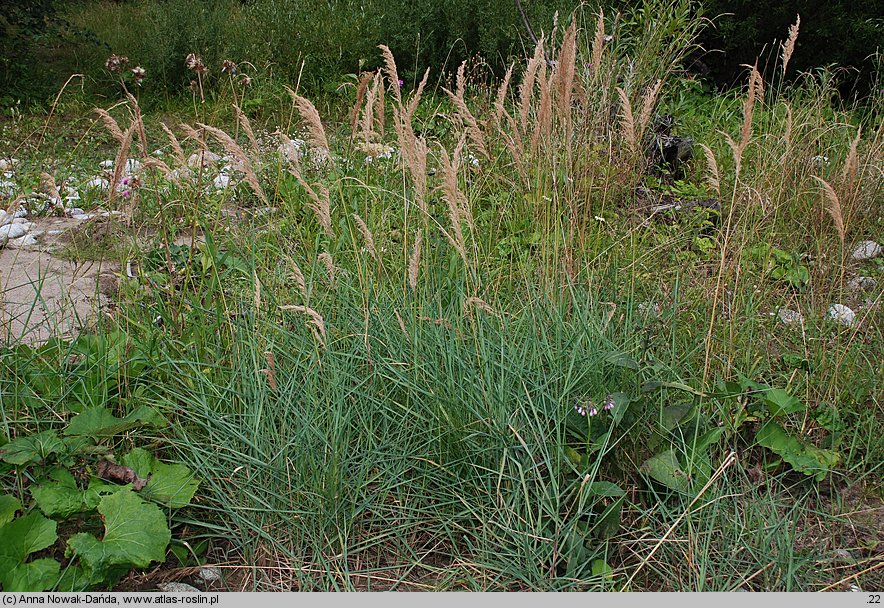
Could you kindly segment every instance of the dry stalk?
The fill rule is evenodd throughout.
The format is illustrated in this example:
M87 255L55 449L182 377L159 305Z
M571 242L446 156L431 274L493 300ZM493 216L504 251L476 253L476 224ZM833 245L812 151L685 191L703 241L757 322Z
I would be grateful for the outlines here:
M350 112L350 127L352 135L355 139L360 114L367 89L372 80L373 76L373 72L364 72L360 78L356 90L356 96L354 104Z
M569 127L571 119L571 107L576 69L576 21L572 23L565 32L564 37L556 66L557 91L559 112L566 122L566 128L570 131Z
M286 89L293 100L303 121L305 122L307 129L308 139L312 145L325 151L328 157L331 158L331 153L327 138L318 112L313 104L307 99L299 95L293 90L286 86Z
M291 270L291 276L303 297L307 297L306 281L302 271L296 262L290 257L286 255L286 259L289 263Z
M166 124L160 122L160 126L166 134L168 138L178 165L179 166L186 166L186 157L182 148L176 136Z
M61 203L62 199L54 179L51 175L45 172L40 172L41 184L41 188L57 203Z
M846 158L842 173L842 180L844 184L845 191L851 191L856 178L858 165L857 156L858 146L861 138L862 128L860 127L857 132L856 136L851 143L848 154Z
M142 151L142 157L145 158L148 156L148 145L143 120L138 102L136 98L127 92L126 95L130 103L130 112L132 112L132 121L136 126L136 131L138 135Z
M597 22L595 34L592 46L592 62L591 67L595 75L600 74L601 61L605 44L605 28L603 11L600 9Z
M406 109L406 115L409 122L410 122L418 106L430 73L430 69L428 67L418 87L410 99Z
M209 148L202 133L185 123L180 123L179 128L186 134L188 138L193 140L203 152L208 152Z
M416 290L419 273L422 241L422 231L417 231L410 259L408 270L408 279L409 285L412 291Z
M467 264L467 260L464 240L461 223L463 218L461 209L466 204L461 200L463 196L457 187L457 171L451 160L445 147L441 147L441 153L440 158L443 181L442 185L443 197L447 204L451 226L451 234L445 233L449 241Z
M375 107L375 121L377 125L377 131L380 136L380 139L383 140L385 133L386 114L385 99L385 88L383 85L383 76L379 73L380 85L377 96L377 101Z
M314 332L324 346L326 334L326 326L322 315L317 311L307 306L299 305L281 305L279 309L285 311L300 312L306 314L310 317Z
M447 89L443 88L457 109L457 113L465 125L466 134L476 147L477 151L482 154L485 158L489 157L484 141L484 136L475 118L468 108L464 99Z
M327 188L320 183L317 187L320 191L318 195L301 176L293 173L299 183L306 191L313 203L308 203L309 208L313 211L319 223L329 237L334 237L330 211L330 194Z
M373 141L374 129L373 130L374 114L374 107L378 94L378 90L382 82L382 77L380 71L376 72L371 86L367 93L363 114L361 130L361 136L364 142L369 142Z
M245 132L251 147L254 153L258 154L260 151L255 134L248 118L238 105L233 104L234 109L239 123Z
M634 153L637 149L636 132L635 122L632 111L630 100L626 92L618 86L616 90L620 98L621 104L621 111L620 115L621 123L621 127L623 139L627 142L630 151Z
M111 203L115 200L117 193L117 187L123 175L127 163L128 155L136 126L133 122L125 131L116 157L112 177L109 188L109 200Z
M845 242L845 229L840 201L833 187L825 180L817 176L810 176L820 184L822 191L825 209L832 218L843 249Z
M456 75L456 88L455 93L458 98L463 99L465 92L465 72L466 60L459 65Z
M504 103L506 99L511 78L515 64L511 64L508 69L502 82L497 92L494 104L495 111L494 118L494 123L498 125L504 113L506 113Z
M269 385L272 391L276 391L277 387L275 369L275 359L273 353L270 351L265 351L264 354L267 367L263 369L259 370L259 372L267 376Z
M795 48L795 44L799 33L800 21L800 15L796 15L796 21L790 28L787 40L783 47L782 54L782 70L784 76L786 73L787 67Z
M543 66L545 66L544 57L543 41L541 39L536 46L534 54L527 64L525 75L520 87L520 104L519 102L521 124L527 129L527 121L533 94L534 86L538 71Z
M222 145L226 152L235 158L240 164L246 182L266 206L270 204L260 184L257 176L250 160L241 147L235 142L231 136L221 129L200 123L197 123L199 127L212 135Z
M331 254L324 252L318 255L318 260L324 265L330 288L334 289L336 282L336 271Z
M399 78L396 64L392 53L386 45L379 45L378 47L381 51L383 57L388 80L393 91L395 101L397 106L401 108L402 104L401 91L399 85Z
M488 304L482 299L478 297L467 297L463 304L463 313L468 318L472 318L472 314L473 310L478 310L495 317L499 317L498 313Z
M372 234L364 220L357 214L355 212L352 216L362 235L366 249L376 262L380 262Z
M109 131L111 135L118 143L122 145L125 136L115 119L106 111L97 107L94 111L98 116L105 128Z
M699 144L700 148L702 149L707 162L707 170L706 177L709 184L714 190L719 197L720 195L720 180L718 166L714 153L709 147L704 144Z
M643 98L638 120L635 126L635 139L636 143L643 141L645 131L648 125L657 101L658 96L663 84L663 79L658 79L654 85L646 93Z

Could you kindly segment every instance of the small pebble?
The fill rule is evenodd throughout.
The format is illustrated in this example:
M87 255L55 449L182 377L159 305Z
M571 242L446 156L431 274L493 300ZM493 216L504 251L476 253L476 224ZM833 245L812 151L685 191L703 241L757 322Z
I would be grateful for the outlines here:
M9 239L5 246L10 249L19 249L32 247L38 244L38 240L32 235L26 234L18 238Z
M200 590L188 584L177 582L170 582L166 583L162 583L158 584L158 587L161 591L169 593L200 593Z
M858 276L848 281L848 286L851 290L856 291L871 290L875 288L877 284L876 280L870 277L862 276Z
M856 319L856 315L854 311L845 305L839 304L832 304L828 311L828 318L842 325L849 326L854 326Z
M868 240L859 243L852 253L852 259L859 261L863 261L873 259L880 255L884 249L882 246L874 241Z
M799 312L785 308L780 308L777 313L779 320L786 325L790 325L796 323L800 324L804 322L804 316Z
M221 571L217 568L204 567L199 570L198 576L201 580L207 583L217 582L221 580Z

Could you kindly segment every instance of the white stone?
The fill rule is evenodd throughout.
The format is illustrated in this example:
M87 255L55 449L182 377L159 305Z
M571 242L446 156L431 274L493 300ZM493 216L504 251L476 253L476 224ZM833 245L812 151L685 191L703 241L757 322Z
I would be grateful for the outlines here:
M71 218L78 221L83 221L88 220L96 216L92 213L81 213L79 214L71 214Z
M160 149L156 149L158 150L153 151L153 155L158 157L162 157L164 156L164 152Z
M63 230L57 229L47 230L46 234L50 236L56 236L61 234L65 231Z
M10 249L16 249L32 247L37 244L37 239L32 234L26 234L18 238L13 238L8 240L6 247Z
M102 168L109 169L113 169L115 165L115 161L113 160L103 160L105 161L101 161L100 165Z
M862 276L858 276L848 281L848 286L851 290L856 291L871 290L875 288L877 284L876 280L870 277Z
M12 214L8 214L4 209L0 209L0 226L10 223L13 217Z
M14 213L14 217L17 218L26 218L29 214L28 210L24 207L22 206Z
M217 189L224 189L228 187L230 183L230 177L224 173L220 173L213 181L213 186Z
M295 139L289 139L282 142L277 146L277 151L288 163L296 163L303 157L303 153L306 146L305 142L303 140Z
M848 326L853 326L856 321L856 315L854 311L845 305L835 303L831 305L828 311L828 318L840 324Z
M0 171L4 172L11 171L19 161L17 159L7 158L2 158L0 161Z
M125 173L131 175L138 172L141 168L141 164L138 160L132 159L127 159L125 167Z
M5 196L10 197L14 195L17 187L16 183L11 181L0 180L0 196Z
M11 223L14 224L29 224L28 219L27 221L26 217L16 215L12 221Z
M205 582L208 583L216 582L221 580L221 573L219 568L204 567L199 570L198 577Z
M158 588L162 591L168 593L200 593L200 590L188 584L177 582L158 583Z
M10 224L0 227L0 238L15 239L25 235L29 231L30 226L26 224Z
M884 247L874 241L868 240L859 243L852 253L852 259L859 261L863 261L875 258L880 255L884 251Z
M804 321L804 317L800 312L785 308L780 308L777 313L779 320L786 325L797 323L802 324Z
M87 187L97 189L105 189L109 188L109 184L108 180L102 177L93 177L86 185Z

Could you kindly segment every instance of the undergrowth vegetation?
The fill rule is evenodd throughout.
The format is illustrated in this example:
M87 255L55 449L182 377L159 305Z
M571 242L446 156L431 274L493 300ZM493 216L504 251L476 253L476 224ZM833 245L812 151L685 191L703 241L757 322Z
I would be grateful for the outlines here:
M735 590L812 590L881 586L881 291L848 288L856 274L882 281L882 262L853 260L855 243L880 237L884 135L880 114L833 107L826 75L809 75L792 87L782 81L799 30L782 46L780 73L766 79L750 66L744 90L707 99L678 71L700 28L683 3L658 2L627 25L604 13L562 23L500 81L489 83L462 65L445 88L427 90L428 75L405 84L391 50L381 45L382 69L355 75L329 97L332 121L296 87L251 89L230 62L227 82L206 99L199 55L187 58L195 82L192 107L144 116L134 95L96 114L66 148L47 141L62 119L50 114L16 150L17 205L43 190L49 215L68 187L82 189L102 155L116 156L90 202L121 213L115 243L104 252L121 263L115 304L79 337L31 346L26 335L9 335L0 356L2 400L0 582L5 590L115 586L128 569L165 561L170 569L220 563L230 589ZM666 113L676 115L675 131L696 139L694 159L667 163L659 150ZM115 538L110 520L147 532L143 511L157 545L141 553ZM839 324L830 305L849 305L857 316ZM42 525L39 543L19 539Z

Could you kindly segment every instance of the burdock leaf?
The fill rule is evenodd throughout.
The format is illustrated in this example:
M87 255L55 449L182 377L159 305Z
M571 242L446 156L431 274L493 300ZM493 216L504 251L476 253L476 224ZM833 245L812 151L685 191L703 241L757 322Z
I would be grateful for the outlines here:
M108 496L102 497L97 509L103 518L105 526L104 538L100 540L87 533L76 534L68 540L69 553L78 556L83 564L91 573L93 579L117 566L145 568L152 562L163 562L171 534L164 515L157 505L144 502L138 495L127 488Z
M14 465L25 465L42 461L51 454L64 451L65 446L58 436L55 431L51 430L20 437L0 448L0 459Z
M49 477L50 481L44 480L40 483L31 487L31 493L41 511L46 515L52 517L66 518L85 509L83 493L78 487L72 474L66 469L58 468L50 472Z
M136 448L122 458L122 462L131 467L140 476L149 479L142 492L143 497L168 505L173 508L179 508L189 504L197 489L199 481L185 465L162 463L145 450L140 448Z

